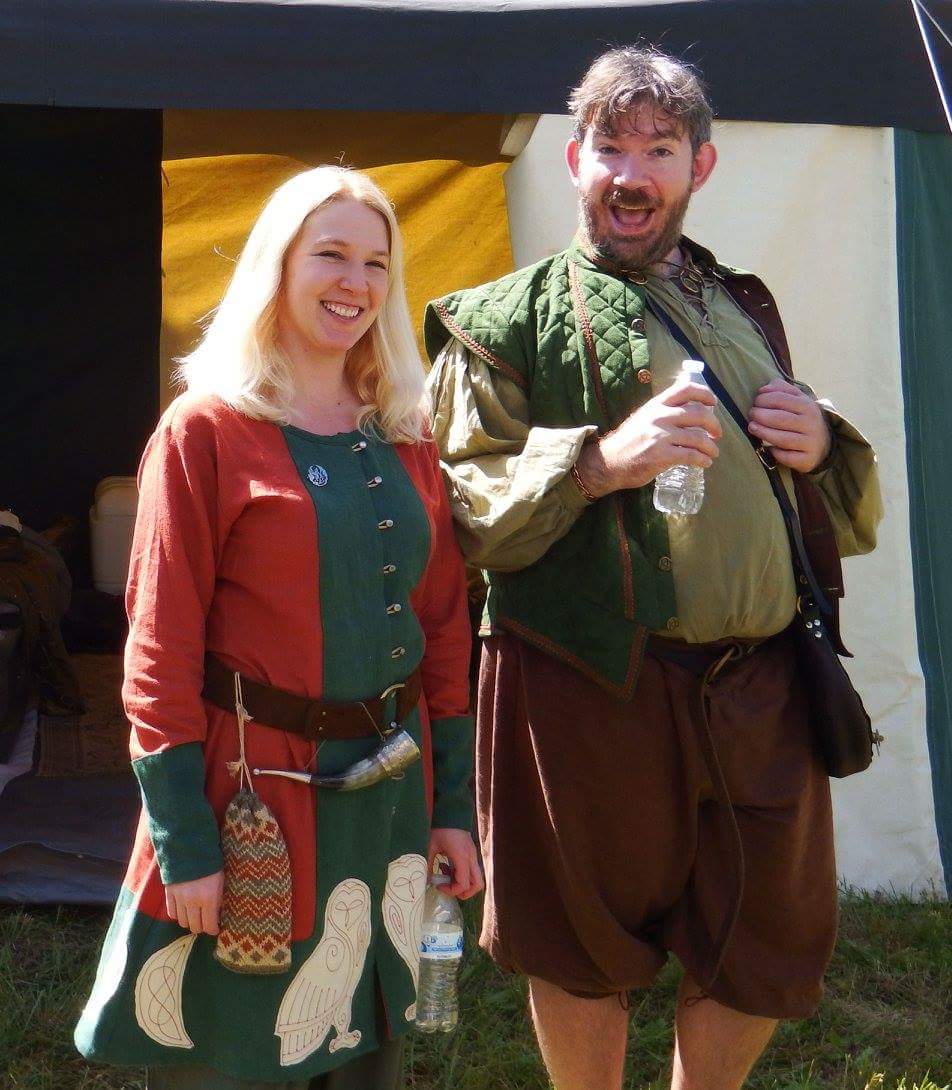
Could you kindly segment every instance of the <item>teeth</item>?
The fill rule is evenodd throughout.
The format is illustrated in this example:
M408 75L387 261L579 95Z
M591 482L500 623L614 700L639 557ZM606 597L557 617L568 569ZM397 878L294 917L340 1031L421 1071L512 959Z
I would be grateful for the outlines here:
M355 318L360 312L360 308L355 306L349 306L342 304L324 301L322 305L336 315L346 318Z

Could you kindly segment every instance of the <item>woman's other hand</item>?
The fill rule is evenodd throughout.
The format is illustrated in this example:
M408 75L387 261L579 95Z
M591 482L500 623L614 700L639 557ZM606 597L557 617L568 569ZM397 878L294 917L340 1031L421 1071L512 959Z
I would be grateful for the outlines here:
M435 856L440 855L447 857L452 867L451 884L440 887L442 892L463 899L467 899L482 890L484 885L478 854L471 834L467 830L448 828L433 828L431 832L428 857L431 872Z
M182 927L195 934L217 935L219 931L219 915L224 883L224 872L220 871L197 879L165 886L166 907L169 915Z

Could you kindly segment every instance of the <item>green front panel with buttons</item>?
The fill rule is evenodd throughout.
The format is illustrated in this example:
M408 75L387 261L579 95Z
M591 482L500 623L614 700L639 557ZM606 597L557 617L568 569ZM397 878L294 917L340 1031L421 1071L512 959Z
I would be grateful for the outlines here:
M426 510L392 445L357 432L321 437L288 426L284 431L290 453L313 503L317 517L319 590L323 655L323 698L347 703L371 697L404 680L420 663L425 643L421 627L410 605L410 594L424 573L430 550L430 530ZM426 857L429 830L422 760L416 762L398 779L390 778L353 792L317 791L318 874L316 933L320 934L331 898L342 883L364 882L371 907L371 939L364 970L354 998L354 1025L373 1025L375 978L379 984L391 1032L400 1033L411 1025L415 988L410 971L388 937L381 909L386 894L379 878L411 857ZM318 748L317 770L332 775L370 754L380 742L369 720L367 738L327 741ZM402 724L422 748L420 717L415 709Z
M393 446L357 432L318 437L293 427L284 428L289 450L317 512L320 596L324 652L324 698L336 702L351 702L375 696L413 671L423 656L423 634L409 603L409 595L423 575L431 545L427 514Z

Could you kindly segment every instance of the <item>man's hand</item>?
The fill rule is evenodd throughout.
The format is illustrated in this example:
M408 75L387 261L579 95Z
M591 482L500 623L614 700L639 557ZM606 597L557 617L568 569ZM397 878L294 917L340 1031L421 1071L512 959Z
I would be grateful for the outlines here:
M484 885L478 855L471 833L465 830L449 828L433 828L431 832L428 855L429 874L432 872L434 858L438 855L446 856L452 867L452 882L439 888L445 893L465 900L482 890Z
M802 473L810 472L823 462L830 450L831 434L822 410L812 397L790 382L777 378L759 389L749 416L749 430L752 435L771 447L771 451L777 463Z
M714 412L716 397L706 385L680 380L637 409L613 431L585 447L577 463L579 477L594 496L601 496L619 490L640 487L650 482L660 473L674 465L711 466L718 453L717 441L723 432Z
M224 883L224 871L190 881L171 884L165 887L166 908L170 917L182 927L195 934L217 935L219 931L219 913Z

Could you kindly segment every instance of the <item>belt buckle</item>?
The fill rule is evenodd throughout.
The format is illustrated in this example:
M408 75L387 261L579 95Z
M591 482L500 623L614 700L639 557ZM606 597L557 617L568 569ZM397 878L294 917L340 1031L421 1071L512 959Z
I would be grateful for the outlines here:
M406 687L406 682L393 683L378 695L382 712L386 700L400 690ZM400 724L394 718L388 726L381 732L384 737L388 736L398 729Z

